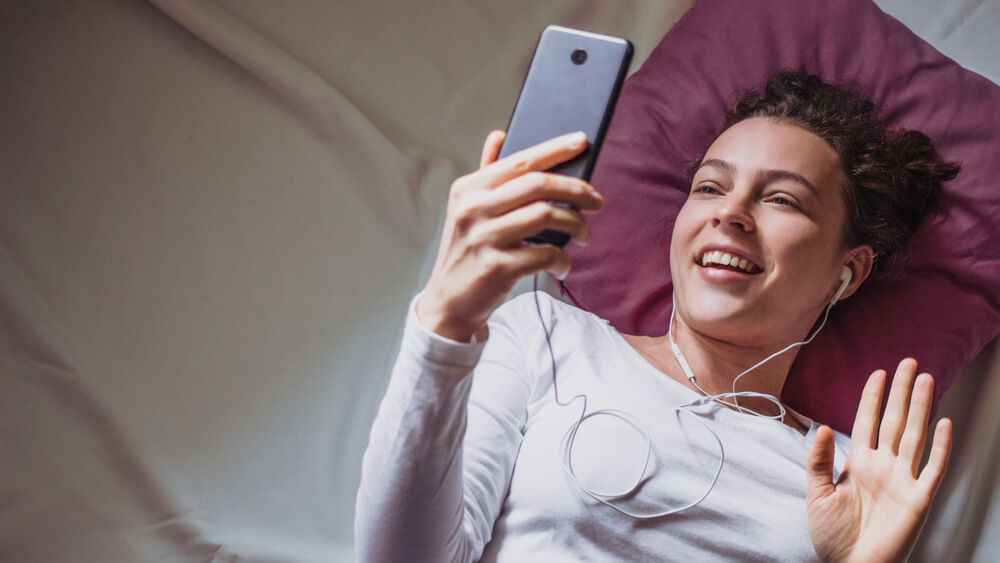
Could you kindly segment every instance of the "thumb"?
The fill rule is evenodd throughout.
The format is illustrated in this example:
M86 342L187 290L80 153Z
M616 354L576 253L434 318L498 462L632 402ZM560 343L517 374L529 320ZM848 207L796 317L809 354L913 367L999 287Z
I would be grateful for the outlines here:
M480 168L483 168L496 161L506 135L505 131L493 130L487 137L483 147L480 162Z
M818 429L813 445L808 455L806 464L808 493L808 501L811 502L816 499L825 497L835 492L835 485L833 481L833 471L835 451L835 443L833 431L829 427L824 425Z

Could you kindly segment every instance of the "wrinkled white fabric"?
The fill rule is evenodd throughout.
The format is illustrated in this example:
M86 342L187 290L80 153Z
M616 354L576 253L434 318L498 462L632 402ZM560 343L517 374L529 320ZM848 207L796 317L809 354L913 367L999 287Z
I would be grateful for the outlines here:
M505 126L540 28L554 22L630 37L636 45L635 68L693 0L568 0L484 2L201 0L0 1L0 561L231 561L321 563L353 560L352 529L361 458L391 364L407 302L426 274L449 182L476 165L485 132ZM941 411L955 417L960 442L915 560L1000 561L1000 505L997 464L995 411L1000 365L985 360L972 367L946 395ZM1000 0L879 0L879 5L959 62L999 82Z
M497 561L728 560L805 561L815 559L806 519L806 456L818 427L813 423L806 436L780 423L712 404L691 408L698 420L674 410L701 397L651 366L612 328L596 316L538 293L542 314L552 334L560 403L580 394L587 396L587 413L613 408L627 413L649 432L654 458L638 492L621 500L620 507L637 514L657 513L695 501L709 488L719 460L719 449L708 428L721 439L726 457L719 480L703 502L684 512L649 520L638 520L597 502L571 483L563 469L561 445L568 429L579 419L583 401L560 407L555 400L549 353L532 293L507 302L490 317L488 342L473 345L451 342L422 329L411 306L399 356L366 453L357 508L356 543L360 561L474 561ZM639 477L646 451L643 434L626 418L598 415L583 421L571 453L577 478L596 492L624 491ZM845 460L850 438L837 433L837 471Z

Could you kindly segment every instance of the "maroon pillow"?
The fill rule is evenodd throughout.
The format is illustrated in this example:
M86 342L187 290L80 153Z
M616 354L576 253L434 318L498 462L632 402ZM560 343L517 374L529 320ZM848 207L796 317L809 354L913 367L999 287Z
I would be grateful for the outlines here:
M591 183L606 197L606 209L590 218L594 241L586 249L570 248L574 266L565 283L585 308L607 319L624 332L647 335L666 334L670 310L671 281L667 256L674 219L688 192L688 171L697 163L725 121L725 111L743 89L757 88L780 69L804 70L838 83L849 83L878 103L893 126L920 130L932 138L944 161L958 161L964 167L957 179L945 185L938 215L920 229L886 278L868 280L854 296L833 308L827 327L799 353L785 388L784 399L794 409L849 433L864 382L875 368L893 369L902 357L916 357L922 369L936 375L935 400L948 388L960 371L1000 330L1000 159L997 154L1000 119L1000 87L951 61L869 1L772 0L749 2L701 0L679 21L625 86Z

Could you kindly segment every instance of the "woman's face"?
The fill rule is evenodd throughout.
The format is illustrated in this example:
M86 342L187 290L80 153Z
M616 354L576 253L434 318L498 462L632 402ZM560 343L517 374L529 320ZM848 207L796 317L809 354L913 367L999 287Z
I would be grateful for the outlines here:
M844 179L835 151L819 137L797 126L755 118L742 121L726 130L710 147L694 177L691 192L676 220L671 245L671 265L677 314L689 328L712 338L746 346L777 347L805 338L840 284L841 269L851 260L852 250L845 248L843 238L846 210L841 187Z

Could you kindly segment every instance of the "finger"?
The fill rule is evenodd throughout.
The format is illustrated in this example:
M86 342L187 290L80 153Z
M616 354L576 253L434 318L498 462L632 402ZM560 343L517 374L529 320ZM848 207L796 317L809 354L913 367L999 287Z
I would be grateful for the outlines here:
M503 214L534 201L557 201L568 204L580 211L599 211L603 205L604 200L587 182L573 177L549 173L533 172L518 177L491 191L483 201L482 206L485 212L494 216Z
M879 417L886 374L885 370L876 370L869 378L863 391L852 432L851 441L852 447L850 451L854 452L856 447L866 447L873 450L877 444L877 432L879 424Z
M573 240L585 245L590 241L590 233L584 217L577 211L553 205L543 201L538 201L493 219L479 227L483 232L476 235L487 237L492 245L502 248L517 248L521 246L521 240L536 234L546 229L550 229L568 234Z
M480 164L479 168L482 169L496 161L498 155L506 135L505 131L494 130L489 133L486 139L482 150Z
M571 266L569 257L560 248L549 245L529 246L507 251L508 260L507 265L508 274L513 278L517 278L543 271L548 273L561 280L567 276Z
M835 452L835 443L833 431L829 427L824 425L819 428L807 458L807 503L826 496L835 492L835 485L833 481L833 475Z
M507 156L474 174L481 175L488 185L495 187L517 176L533 171L544 171L572 158L584 150L587 145L586 135L580 132L560 136Z
M899 457L905 460L909 460L911 465L911 474L916 478L926 442L927 428L931 409L934 383L933 377L928 374L921 374L914 383L905 430L901 438L899 446Z
M933 495L938 489L946 469L952 446L952 425L950 420L946 418L939 421L935 431L930 454L927 465L925 466L918 479L918 483L924 486L927 491Z
M897 453L902 433L905 426L917 363L912 359L908 358L901 361L896 370L891 387L886 408L880 427L878 444L879 448L888 448L893 454Z

